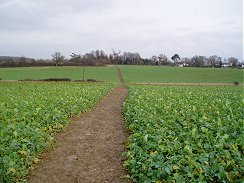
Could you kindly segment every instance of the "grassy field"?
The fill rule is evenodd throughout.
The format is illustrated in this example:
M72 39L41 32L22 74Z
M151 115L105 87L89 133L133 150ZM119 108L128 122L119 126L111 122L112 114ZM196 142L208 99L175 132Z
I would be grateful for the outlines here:
M120 66L125 82L142 82L165 83L232 83L236 81L243 84L243 69L235 69L203 68L188 68L152 66ZM54 77L65 78L69 78L75 80L81 80L83 67L33 67L31 68L0 68L0 78L3 80L12 80L35 79L44 79ZM116 68L112 66L110 67L86 67L85 75L85 79L94 79L102 81L106 81L117 82L119 81L116 75Z
M237 69L215 68L181 68L177 67L145 66L120 66L125 82L143 82L166 83L232 83L236 81L243 84L243 69Z
M81 80L83 76L83 67L29 67L31 68L25 67L27 68L0 68L0 78L3 80L13 80L34 79L38 79L57 78L69 78L73 80ZM101 81L108 81L117 82L118 80L116 75L116 71L115 67L86 67L85 74L85 79L95 79Z

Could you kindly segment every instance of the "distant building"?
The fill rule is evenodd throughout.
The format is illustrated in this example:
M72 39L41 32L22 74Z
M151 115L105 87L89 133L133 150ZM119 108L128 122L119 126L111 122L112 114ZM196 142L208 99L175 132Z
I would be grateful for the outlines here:
M222 68L227 68L232 66L232 64L230 63L222 63Z
M244 69L244 63L239 63L237 67L237 68Z
M181 67L189 67L189 64L185 63L179 63L177 64L176 65L176 66Z

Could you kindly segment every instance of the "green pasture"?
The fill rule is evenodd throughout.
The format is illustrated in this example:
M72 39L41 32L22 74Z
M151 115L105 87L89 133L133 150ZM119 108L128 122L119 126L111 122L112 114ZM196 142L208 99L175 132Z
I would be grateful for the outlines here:
M152 66L120 66L125 82L142 82L165 83L232 83L236 81L243 84L243 69L221 68L191 68L183 67L185 68L175 67Z
M243 69L221 68L184 68L174 67L152 66L119 66L126 83L135 82L158 83L232 83L236 81L243 84ZM3 80L12 80L35 79L60 78L69 78L73 80L79 80L83 79L83 67L32 67L28 68L0 68L0 78ZM101 81L119 82L119 80L116 74L116 69L113 65L109 67L86 67L85 74L85 79L95 79Z
M13 68L0 68L0 78L3 80L14 80L33 79L37 79L58 78L69 78L73 80L82 80L83 78L83 67L77 67L35 67ZM116 75L116 71L115 67L86 67L85 70L85 79L95 79L101 81L108 81L117 82L118 80Z

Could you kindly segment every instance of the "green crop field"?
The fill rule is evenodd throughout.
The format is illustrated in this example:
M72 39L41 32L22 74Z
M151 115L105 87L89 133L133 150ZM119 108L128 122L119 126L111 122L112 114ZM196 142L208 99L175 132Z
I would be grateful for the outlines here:
M60 130L67 125L69 117L74 116L85 111L93 106L114 86L110 84L64 83L9 83L1 82L0 85L0 165L0 182L17 182L23 180L25 175L28 173L28 168L34 163L38 163L37 155L45 148L49 146L53 139L52 134Z
M213 68L186 68L172 67L150 66L120 66L125 82L141 82L164 83L232 83L236 81L243 84L244 75L243 77L243 69ZM60 78L69 78L73 80L81 80L83 67L33 67L31 68L0 68L0 78L3 80L12 80L35 79ZM119 81L116 75L116 68L112 66L110 67L86 67L85 75L85 79L95 79L101 81L106 81L117 82Z
M243 153L244 149L243 136L243 117L244 99L243 87L205 86L148 86L144 85L138 86L131 85L131 82L154 83L231 83L235 81L243 84L243 69L191 68L164 67L142 66L119 66L125 81L129 89L129 94L124 107L124 116L126 120L126 126L131 133L128 139L124 164L135 182L240 182L243 175ZM51 82L10 82L2 81L0 87L0 182L16 182L25 180L28 173L28 169L38 162L38 155L46 148L52 144L53 134L61 130L68 125L69 118L87 110L93 106L116 85L105 83L85 83L63 82L57 83ZM69 78L73 80L82 80L82 67L34 67L30 68L0 68L0 79L7 80L41 79L54 78ZM99 81L119 82L115 66L109 67L86 67L85 79L95 79Z
M218 68L189 68L185 67L185 68L174 67L152 66L120 66L125 82L136 82L171 83L232 83L236 81L243 84L243 69Z
M243 159L244 143L243 139L244 99L243 87L220 87L206 86L202 87L198 86L193 87L179 86L174 87L146 86L129 86L129 94L124 109L124 114L127 121L127 127L131 134L128 139L127 146L128 151L125 154L126 161L124 163L134 181L142 183L153 182L242 182L244 167Z
M16 80L33 79L37 79L58 78L69 78L73 80L82 80L83 78L83 67L77 67L33 67L27 68L29 67L21 68L0 68L0 78L3 80ZM85 79L95 79L101 81L108 81L117 82L118 80L116 75L116 71L115 67L86 67L85 70Z

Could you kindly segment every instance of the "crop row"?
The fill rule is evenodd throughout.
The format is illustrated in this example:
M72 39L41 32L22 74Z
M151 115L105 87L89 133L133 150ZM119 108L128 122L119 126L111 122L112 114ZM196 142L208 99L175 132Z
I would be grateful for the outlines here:
M61 130L68 122L69 117L74 116L90 108L113 87L112 85L100 84L56 83L31 83L2 83L0 85L0 164L0 182L14 182L23 181L28 172L28 168L32 166L32 164L38 162L37 156L42 150L50 145L53 139L53 133Z
M124 164L129 171L130 175L135 182L218 182L241 182L243 177L243 153L244 149L243 136L243 117L244 101L243 88L239 87L185 87L135 86L131 86L128 98L124 107L124 113L127 123L127 128L131 133L128 140L127 145L128 150L125 154L125 159Z

